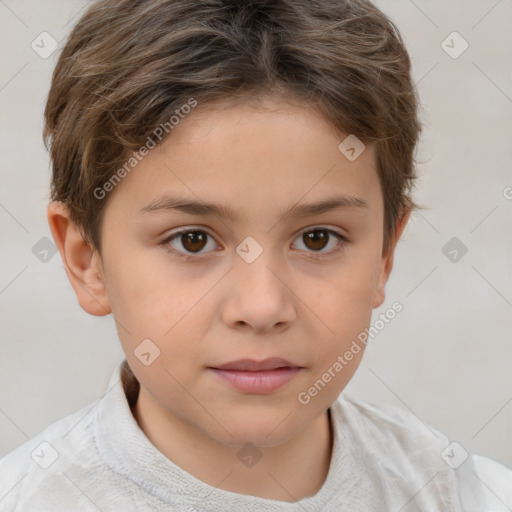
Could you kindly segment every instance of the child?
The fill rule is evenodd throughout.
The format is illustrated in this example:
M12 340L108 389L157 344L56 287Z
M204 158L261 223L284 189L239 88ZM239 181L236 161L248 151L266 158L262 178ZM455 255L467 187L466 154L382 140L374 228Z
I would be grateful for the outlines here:
M48 223L81 307L91 315L113 315L126 358L116 367L104 398L53 424L0 460L0 511L45 511L483 511L512 509L512 472L495 461L471 454L405 411L358 402L342 393L362 358L372 310L383 304L396 244L415 205L410 196L415 175L413 157L420 130L408 55L395 25L367 0L138 0L100 0L91 5L71 33L55 69L45 113L45 135L54 165ZM387 311L396 316L402 306L395 302Z

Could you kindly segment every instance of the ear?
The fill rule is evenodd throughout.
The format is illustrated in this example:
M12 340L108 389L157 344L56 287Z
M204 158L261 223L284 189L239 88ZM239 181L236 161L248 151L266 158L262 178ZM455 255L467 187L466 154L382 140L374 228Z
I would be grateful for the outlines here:
M385 301L385 286L390 275L393 266L394 254L397 243L410 217L412 209L408 208L397 222L396 229L396 233L389 246L388 252L382 255L381 263L378 278L377 286L374 297L372 308L377 308Z
M82 236L81 232L71 220L68 209L64 203L55 201L49 204L47 212L48 221L51 232L60 254L68 277L77 297L80 306L91 315L102 316L109 314L111 310L104 282L102 265L100 256Z

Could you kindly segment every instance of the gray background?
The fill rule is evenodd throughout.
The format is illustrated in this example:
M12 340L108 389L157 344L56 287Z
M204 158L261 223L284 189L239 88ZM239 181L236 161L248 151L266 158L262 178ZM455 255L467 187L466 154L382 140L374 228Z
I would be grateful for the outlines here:
M393 0L377 2L397 23L411 54L422 105L424 131L418 154L420 178L414 198L428 209L414 214L399 244L385 304L374 312L374 319L398 300L405 309L370 342L361 366L346 391L365 400L394 405L407 409L469 450L485 455L512 467L512 268L512 188L511 157L512 125L512 0L432 1ZM51 237L45 216L50 174L48 156L42 143L42 112L57 54L43 60L30 46L43 30L61 42L87 3L80 1L0 0L0 145L1 149L0 186L0 456L4 455L51 423L102 396L113 368L122 356L112 317L92 317L80 309L57 254L44 263L31 250L43 237ZM469 43L469 48L456 59L448 55L440 44L455 30ZM467 254L453 263L441 248L454 236L467 247ZM448 41L455 51L462 47L452 36Z

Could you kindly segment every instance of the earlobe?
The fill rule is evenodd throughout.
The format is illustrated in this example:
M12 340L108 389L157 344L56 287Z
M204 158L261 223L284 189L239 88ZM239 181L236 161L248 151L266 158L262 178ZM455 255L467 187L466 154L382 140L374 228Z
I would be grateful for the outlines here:
M376 308L383 304L385 297L385 287L392 270L396 245L402 234L408 222L412 209L407 209L397 223L396 229L396 233L390 244L388 252L386 254L382 255L381 262L372 308Z
M104 282L102 265L100 256L83 237L79 229L71 220L66 205L60 202L54 201L48 205L47 215L49 226L54 240L60 253L64 268L77 297L80 306L88 313L97 316L103 316L112 312L109 303Z

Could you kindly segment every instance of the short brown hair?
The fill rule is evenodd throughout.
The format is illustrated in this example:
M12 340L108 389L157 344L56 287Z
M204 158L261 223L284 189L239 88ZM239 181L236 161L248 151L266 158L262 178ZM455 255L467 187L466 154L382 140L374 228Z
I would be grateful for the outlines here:
M415 176L414 152L421 128L418 118L417 95L411 77L410 59L397 27L369 0L99 0L90 6L69 35L55 68L45 111L44 140L50 151L53 169L50 199L66 203L72 219L92 246L101 252L101 222L106 200L98 199L94 191L108 181L131 154L145 144L150 134L192 98L200 104L221 99L236 102L279 92L314 105L328 123L342 133L353 134L365 143L375 143L377 169L384 199L384 252L388 249L391 237L396 233L396 224L407 209L417 207L409 196Z

